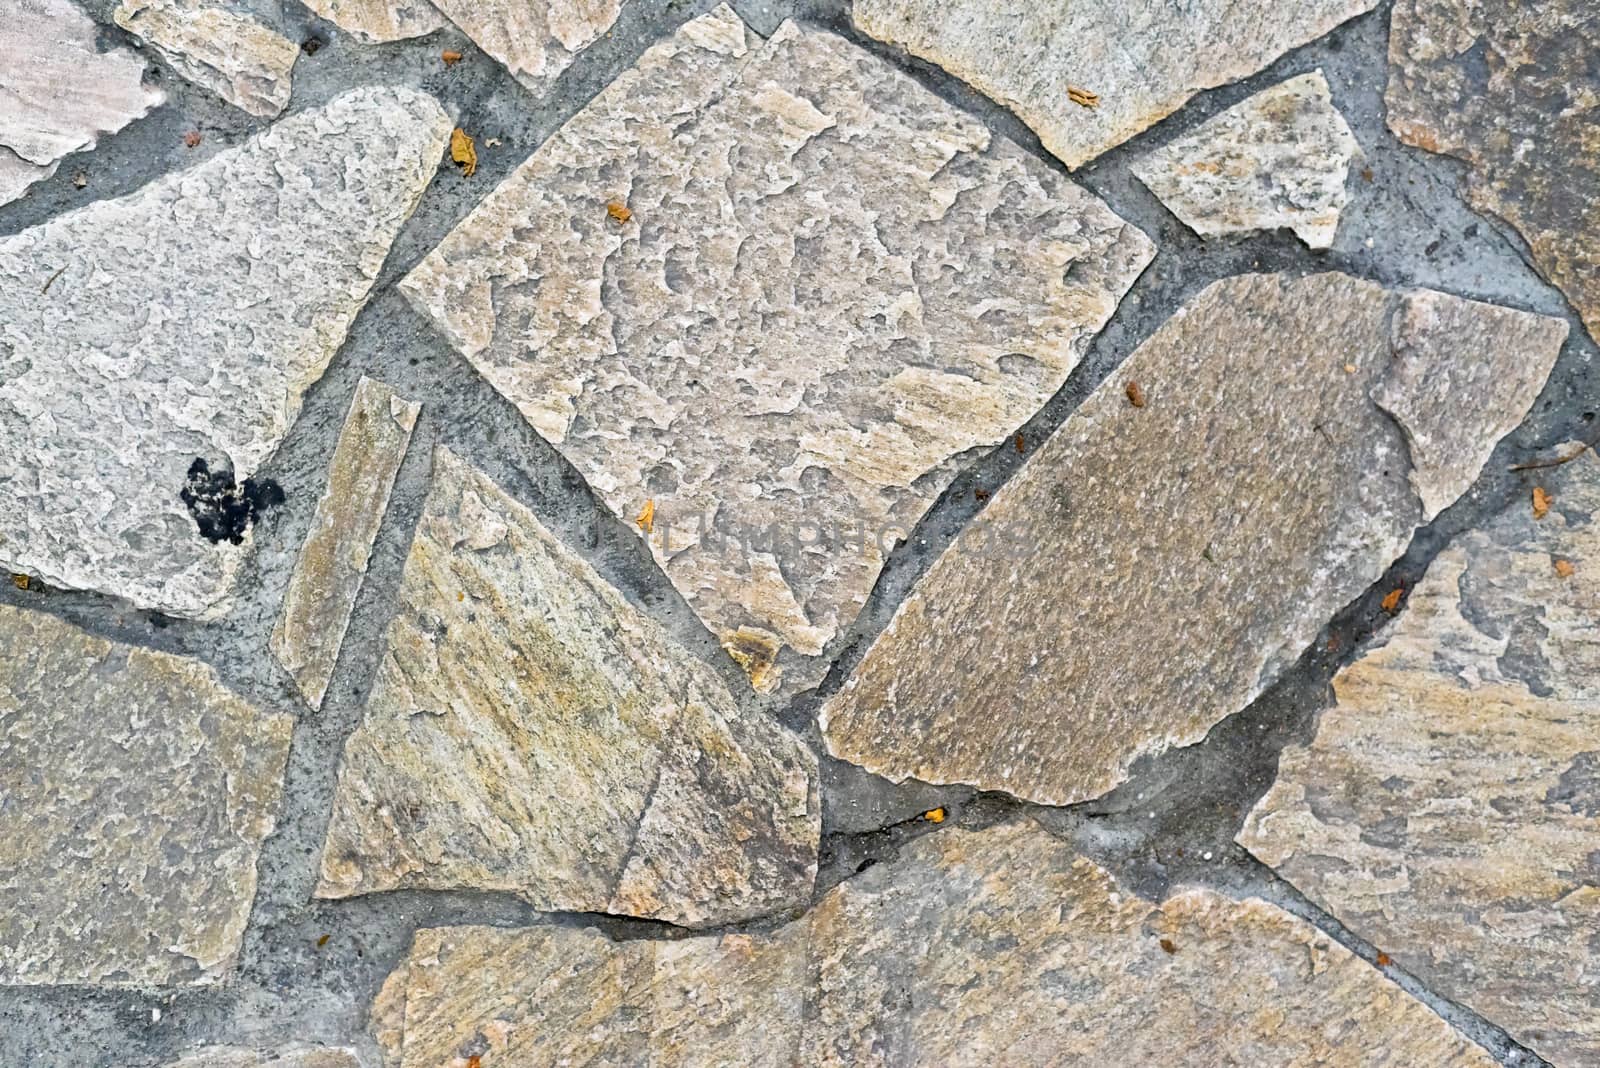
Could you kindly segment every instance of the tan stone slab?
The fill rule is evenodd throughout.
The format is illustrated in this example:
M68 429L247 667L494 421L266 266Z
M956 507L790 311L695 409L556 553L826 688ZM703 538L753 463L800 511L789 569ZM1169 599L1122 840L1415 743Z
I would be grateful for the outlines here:
M158 89L141 85L145 61L129 49L119 48L101 53L97 47L98 27L80 7L68 0L0 0L0 149L8 149L24 161L45 168L67 154L92 147L100 134L113 132L162 103L164 96Z
M1131 171L1187 226L1205 236L1289 227L1311 248L1331 248L1341 211L1347 200L1346 181L1351 160L1360 150L1346 122L1333 105L1328 85L1320 70L1288 80L1256 94L1198 126L1191 133L1137 160Z
M821 1066L1130 1064L1171 1066L1492 1065L1494 1060L1364 962L1318 930L1267 903L1187 888L1156 906L1120 890L1107 873L1027 821L978 832L951 830L920 838L896 857L834 888L806 917L770 933L614 942L594 929L454 927L419 930L410 954L390 977L372 1015L388 1068L464 1068L473 1052L487 1065Z
M820 722L829 752L893 779L967 783L1048 804L1079 802L1113 789L1139 755L1199 741L1214 724L1253 701L1299 655L1331 616L1376 581L1435 508L1465 492L1494 442L1527 412L1552 367L1567 330L1562 321L1429 292L1396 293L1342 274L1304 277L1249 275L1218 281L1193 298L1120 366L1000 490L919 581L842 688L821 709ZM1428 443L1414 467L1407 441ZM1129 382L1141 386L1144 406L1129 402Z
M0 566L64 588L97 590L175 615L215 617L225 611L239 565L249 552L247 492L259 470L290 429L305 391L320 377L364 303L391 244L437 169L452 124L433 98L402 87L363 87L295 115L191 168L157 179L126 197L92 203L0 240Z
M442 14L426 0L303 0L308 8L364 42L383 43L423 36L448 24Z
M1510 0L1398 0L1392 13L1386 102L1389 127L1405 142L1461 158L1470 164L1465 188L1473 207L1508 221L1529 244L1534 265L1575 305L1591 336L1600 337L1600 196L1600 148L1595 132L1600 116L1594 57L1600 50L1600 7L1591 0L1545 0L1531 4Z
M385 384L362 376L355 393L329 467L327 487L321 497L284 598L283 607L270 642L273 654L293 678L311 707L320 709L396 478L421 406L397 396Z
M250 17L208 0L123 0L112 15L117 25L146 40L186 79L204 87L254 116L272 118L282 112L291 97L291 70L300 52L298 45Z
M1262 70L1284 54L1327 33L1341 23L1376 6L1376 0L1194 0L1177 5L1166 0L1079 0L1069 3L1028 0L856 0L851 15L859 30L940 66L1017 114L1040 138L1044 146L1072 170L1165 118L1198 92L1233 82Z
M410 301L585 477L616 515L631 524L649 503L655 516L647 540L666 575L764 690L796 691L819 681L827 667L817 654L856 617L890 549L938 497L964 459L1006 437L1054 393L1153 253L1149 241L1093 197L840 37L787 24L763 43L723 6L655 46L526 161L401 283Z
M488 54L502 63L524 87L539 95L548 91L557 77L572 64L577 55L611 29L625 0L433 0L433 4Z
M28 188L37 182L52 177L59 164L38 165L23 159L10 149L0 146L0 206L24 195Z
M318 896L339 897L399 888L511 890L541 909L624 913L698 927L753 917L808 902L814 880L821 812L814 755L767 717L742 713L716 672L678 645L484 475L441 448L435 452L434 481L405 566L399 608L385 635L386 649L360 726L346 744L323 857Z
M257 856L276 819L292 727L291 716L262 712L222 686L212 669L198 662L99 639L45 614L0 606L0 804L6 816L0 840L0 984L87 984L113 986L215 982L232 968L255 895Z
M1484 529L1462 535L1442 551L1407 600L1406 612L1333 681L1337 704L1322 714L1313 742L1284 751L1277 781L1247 819L1238 841L1362 937L1374 943L1431 989L1480 1013L1559 1066L1600 1062L1600 977L1593 966L1600 935L1600 607L1600 462L1590 452L1582 460L1530 475L1554 499L1545 518L1535 520L1530 500L1520 499Z

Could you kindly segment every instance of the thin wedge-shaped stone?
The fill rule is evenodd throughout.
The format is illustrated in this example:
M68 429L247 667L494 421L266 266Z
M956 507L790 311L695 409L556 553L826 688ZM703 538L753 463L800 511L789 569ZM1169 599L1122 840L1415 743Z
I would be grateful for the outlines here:
M1283 752L1277 782L1246 820L1239 841L1359 935L1375 944L1437 994L1470 1006L1557 1065L1600 1064L1600 980L1594 966L1600 939L1600 633L1600 461L1590 452L1574 463L1529 473L1553 501L1542 520L1524 496L1484 529L1462 535L1436 557L1400 619L1333 682L1337 705L1322 714L1314 740Z
M1235 81L1262 70L1290 50L1318 38L1341 23L1376 6L1377 0L1198 0L1178 4L1157 0L1078 0L1071 3L1028 0L856 0L851 17L863 32L940 66L1014 112L1038 134L1044 146L1072 170L1165 118L1198 92Z
M1333 243L1341 210L1347 201L1346 184L1351 159L1360 151L1355 138L1332 102L1329 87L1320 70L1286 81L1252 96L1207 121L1187 135L1135 162L1132 171L1188 227L1205 236L1289 227L1311 248L1329 248Z
M445 17L427 0L305 0L306 6L320 16L331 21L360 40L371 43L385 43L426 35L446 24Z
M770 933L615 942L593 929L424 928L379 997L372 1019L389 1068L436 1068L472 1048L486 1065L604 1064L670 1066L950 1066L1114 1064L1180 1066L1418 1065L1487 1068L1495 1062L1362 960L1311 926L1258 899L1235 901L1205 889L1182 889L1157 906L1119 889L1109 874L1028 822L977 831L955 830L924 836L884 863L830 890L806 917Z
M1090 799L1121 783L1137 756L1199 741L1215 723L1245 706L1298 657L1329 618L1372 584L1404 549L1416 527L1468 488L1496 440L1525 415L1551 369L1567 330L1562 321L1430 292L1395 292L1342 274L1302 277L1250 275L1223 280L1202 291L1127 359L1030 459L930 568L820 716L829 751L889 778L967 783L1054 805ZM1129 402L1128 384L1139 385L1144 406Z
M400 887L463 888L514 891L541 909L623 913L696 926L735 921L806 903L815 873L820 819L815 758L799 741L765 717L742 713L716 672L673 641L490 480L441 447L435 454L434 481L405 566L398 612L385 633L386 649L360 726L346 744L322 864L321 896L339 897Z
M259 117L274 117L283 111L291 97L291 71L300 50L296 44L252 18L209 0L123 0L114 13L115 23L149 42L183 77L210 90L237 107Z
M277 816L292 718L259 710L223 687L211 669L198 662L106 641L38 612L0 606L0 797L5 833L0 835L0 984L88 984L117 986L216 981L227 973L238 951L255 893L257 855Z
M1153 253L1149 241L1096 200L890 67L835 35L787 24L763 43L723 6L654 47L526 161L401 283L408 298L575 465L619 518L638 525L667 575L763 690L797 690L821 680L823 648L857 616L888 552L937 498L965 457L1006 437L1054 393Z
M610 30L626 0L433 0L433 4L488 54L501 62L524 87L537 94L547 93L556 78L571 65L576 56Z
M275 657L293 676L303 696L314 709L321 706L398 472L421 406L398 397L383 383L364 377L359 382L329 468L327 487L319 502L284 599L283 608L270 643Z
M272 502L271 488L252 480L297 416L303 392L320 377L366 297L392 241L436 169L451 123L433 98L402 88L360 88L292 117L190 169L160 179L127 197L88 205L0 241L0 566L63 587L98 590L181 616L215 615L225 609L254 509Z

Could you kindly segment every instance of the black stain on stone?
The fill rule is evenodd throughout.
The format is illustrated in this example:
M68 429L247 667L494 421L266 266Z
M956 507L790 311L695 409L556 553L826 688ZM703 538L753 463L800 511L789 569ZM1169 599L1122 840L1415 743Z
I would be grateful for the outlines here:
M203 536L213 542L241 543L246 532L266 509L282 504L285 498L280 486L274 480L246 478L242 484L236 483L231 469L222 466L214 473L206 460L196 457L188 471L186 484L180 491L180 496Z

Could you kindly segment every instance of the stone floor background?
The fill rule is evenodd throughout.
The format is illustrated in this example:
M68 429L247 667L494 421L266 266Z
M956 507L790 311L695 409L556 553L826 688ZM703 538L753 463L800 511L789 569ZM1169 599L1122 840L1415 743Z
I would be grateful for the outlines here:
M371 300L264 475L280 481L288 499L260 522L232 612L210 625L122 610L97 595L0 589L0 601L50 611L98 635L201 659L261 707L299 713L278 829L265 844L253 914L233 981L221 987L149 994L69 988L0 988L0 1066L155 1065L202 1041L265 1045L289 1039L361 1044L371 999L420 926L469 923L594 925L619 938L681 935L668 925L586 914L539 914L509 895L404 891L334 902L310 899L342 743L358 720L426 484L431 446L445 442L529 506L625 593L726 674L741 699L809 734L818 703L836 688L920 573L976 510L972 489L999 485L1023 459L1007 446L975 460L892 556L865 612L825 655L836 663L821 689L784 704L753 694L632 533L608 513L573 469L405 303L393 286L483 195L648 46L714 3L644 0L625 6L613 32L577 58L546 100L535 99L454 28L396 45L361 45L289 0L243 3L292 39L318 38L324 46L296 63L291 111L321 103L355 84L405 84L427 90L479 141L479 171L470 179L443 167L394 246ZM1474 489L1419 534L1392 572L1329 624L1338 652L1324 640L1258 702L1217 726L1204 743L1141 762L1130 781L1107 798L1051 811L959 788L897 787L824 757L825 824L819 894L933 828L915 815L943 803L954 822L977 827L1028 807L1140 893L1156 897L1174 880L1258 895L1304 917L1371 961L1377 949L1355 938L1232 843L1244 814L1272 781L1280 748L1306 738L1334 671L1386 617L1377 606L1383 591L1414 582L1447 538L1495 513L1530 484L1506 467L1538 446L1590 435L1597 408L1596 348L1563 298L1529 267L1520 237L1468 209L1457 192L1460 164L1401 145L1383 125L1389 3L1246 79L1196 97L1177 114L1071 175L1157 242L1158 254L1058 395L1022 430L1039 441L1186 299L1214 280L1240 272L1338 270L1391 285L1424 286L1566 318L1573 328L1554 373L1526 423L1503 442ZM1258 90L1320 67L1362 148L1334 248L1312 253L1286 232L1200 241L1129 174L1129 162ZM266 645L350 398L362 373L425 402L323 710L306 714ZM169 102L0 210L0 235L11 234L82 203L121 195L238 142L264 125L184 81L151 56ZM731 5L762 34L791 17L834 31L905 70L952 103L1060 171L1018 119L945 74L854 33L844 1L735 2ZM1499 1029L1389 969L1404 987L1509 1065L1544 1064ZM104 27L102 45L137 43L109 22L114 0L83 4ZM466 59L445 68L440 49L460 50ZM195 149L183 145L188 130L204 136Z

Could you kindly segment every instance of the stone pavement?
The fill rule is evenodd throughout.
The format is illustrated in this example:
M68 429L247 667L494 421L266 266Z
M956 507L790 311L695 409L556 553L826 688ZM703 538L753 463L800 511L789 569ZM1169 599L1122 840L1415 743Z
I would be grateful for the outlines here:
M1600 594L1597 319L1600 12L1583 0L1248 0L1242 3L767 0L0 0L0 717L0 1065L153 1068L530 1068L547 1065L1590 1065L1600 1060Z

